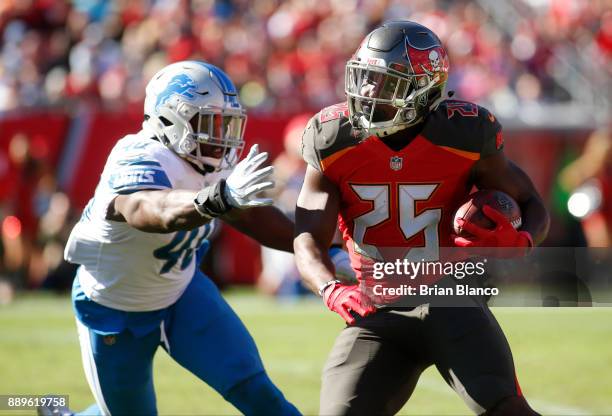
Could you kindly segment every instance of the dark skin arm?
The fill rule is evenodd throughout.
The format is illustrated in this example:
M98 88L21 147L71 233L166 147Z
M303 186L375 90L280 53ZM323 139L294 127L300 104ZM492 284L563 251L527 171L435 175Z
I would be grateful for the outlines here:
M524 172L501 152L492 156L479 160L473 167L473 176L474 184L480 189L495 189L505 192L518 202L521 209L523 222L520 230L530 232L535 245L540 244L547 235L550 223L550 218L541 198L530 179Z
M247 209L234 209L221 219L242 233L252 238L261 244L267 247L288 252L293 252L293 242L294 224L284 213L274 206L264 206Z
M119 195L110 203L106 215L106 219L121 222L126 222L131 226L141 231L153 233L168 233L183 230L189 230L208 223L210 219L202 216L196 211L193 202L197 194L197 191L179 190L142 190L131 194Z
M334 269L329 257L327 248L334 238L339 208L339 192L335 185L320 172L308 165L303 185L298 200L296 210L296 225L295 238L293 243L297 267L307 285L316 293L323 284L335 278Z
M197 191L179 190L144 190L130 194L117 196L109 205L107 212L106 219L126 223L135 228L145 232L158 233L166 233L192 229L208 223L211 219L201 216L195 209L193 201L197 195ZM292 242L294 225L281 211L274 207L266 206L247 209L233 209L226 215L219 218L267 247L285 251L292 252L293 248Z

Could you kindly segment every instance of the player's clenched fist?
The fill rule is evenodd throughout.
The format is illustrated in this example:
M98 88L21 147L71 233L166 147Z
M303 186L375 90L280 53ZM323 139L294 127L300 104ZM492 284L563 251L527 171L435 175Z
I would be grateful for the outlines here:
M346 285L334 280L334 282L325 288L322 293L326 306L332 311L337 313L350 325L354 323L355 319L350 312L353 311L364 317L377 311L369 298L360 289L359 285Z
M533 241L531 236L528 232L516 230L507 218L502 214L488 206L484 205L482 209L484 214L492 220L495 224L495 228L490 230L480 227L468 221L461 219L457 219L460 226L475 237L472 238L454 237L454 244L459 247L476 248L489 248L488 252L483 250L483 254L485 254L502 257L512 257L525 255L533 246ZM500 247L515 248L517 250L493 250Z
M246 208L269 205L273 202L271 198L257 198L256 195L260 192L274 187L274 181L269 177L273 172L273 167L269 166L261 167L268 158L268 152L259 153L258 145L254 144L245 158L237 164L232 172L226 180L225 196L228 201L233 207L240 208Z

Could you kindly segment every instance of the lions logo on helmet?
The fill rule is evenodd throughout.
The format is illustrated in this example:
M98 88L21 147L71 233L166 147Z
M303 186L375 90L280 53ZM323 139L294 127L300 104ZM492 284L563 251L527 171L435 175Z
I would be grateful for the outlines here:
M159 71L147 85L144 110L145 120L142 127L149 131L162 143L186 160L203 173L230 168L239 160L244 144L243 137L247 114L238 100L236 88L227 75L220 69L210 64L197 61L182 61L167 66Z
M160 104L165 103L172 95L177 94L185 97L189 99L194 98L194 94L196 86L195 82L186 74L179 74L172 78L165 90L160 93L157 98L155 107L158 108Z

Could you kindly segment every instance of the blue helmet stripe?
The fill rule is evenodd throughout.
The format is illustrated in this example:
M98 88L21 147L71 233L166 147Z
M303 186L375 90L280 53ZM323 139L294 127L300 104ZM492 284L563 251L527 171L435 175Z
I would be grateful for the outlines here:
M229 78L224 72L214 65L202 62L196 62L205 67L213 73L217 78L221 84L223 89L227 92L232 93L236 93L235 87L232 82Z
M218 78L222 85L226 93L227 92L232 92L232 87L231 82L223 72L216 67L213 66L210 68L212 73Z
M223 90L224 94L223 93L224 102L228 103L228 97L227 93L232 91L228 84L227 79L224 75L224 73L217 68L213 66L210 69L211 71L217 78L222 85Z
M235 89L233 85L227 76L224 72L215 67L211 69L214 74L215 74L222 84L225 91L223 92L231 93L235 93ZM227 94L224 94L224 102L228 103L232 100L231 99Z
M217 79L220 83L224 91L224 101L233 103L237 100L233 97L226 94L237 94L237 91L233 83L224 71L213 65L203 62L195 62L207 68Z

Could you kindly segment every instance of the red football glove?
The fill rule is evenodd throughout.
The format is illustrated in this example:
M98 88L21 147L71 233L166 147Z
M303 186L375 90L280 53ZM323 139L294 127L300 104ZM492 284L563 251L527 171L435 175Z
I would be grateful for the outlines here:
M485 248L485 250L477 250L479 254L483 254L504 257L513 257L526 255L533 246L532 236L527 231L517 231L503 214L484 204L482 208L483 213L492 220L496 224L495 228L491 230L483 228L461 218L457 219L458 224L469 233L473 235L473 238L455 237L454 242L456 246L467 248ZM522 248L519 250L495 250L490 248L498 248L501 247L509 247Z
M331 285L324 290L323 295L324 301L327 307L332 311L337 313L350 325L355 322L355 318L351 315L350 311L354 311L361 316L364 317L377 311L369 298L363 293L358 285L348 285L337 283Z

